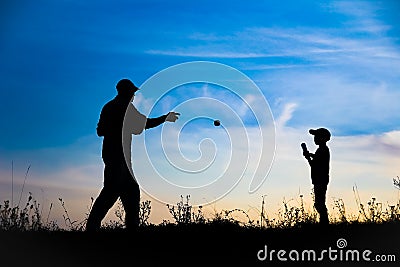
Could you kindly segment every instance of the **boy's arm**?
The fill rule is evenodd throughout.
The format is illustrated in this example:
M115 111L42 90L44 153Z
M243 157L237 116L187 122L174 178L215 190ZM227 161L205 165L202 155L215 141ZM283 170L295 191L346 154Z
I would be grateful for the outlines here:
M312 157L315 155L309 152L303 152L303 155L307 160L310 166L311 166L312 162Z
M305 143L302 143L301 146L303 151L303 155L307 160L311 167L312 160L312 157L314 157L314 154L309 152Z

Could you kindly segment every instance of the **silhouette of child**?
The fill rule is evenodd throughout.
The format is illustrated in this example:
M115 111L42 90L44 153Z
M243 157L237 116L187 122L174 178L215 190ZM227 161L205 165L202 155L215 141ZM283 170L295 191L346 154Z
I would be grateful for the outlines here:
M321 224L329 224L328 214L326 204L325 205L326 199L327 186L329 182L330 156L330 152L328 146L325 144L331 139L331 133L325 128L320 128L316 129L310 129L309 132L310 134L314 135L314 143L319 146L315 153L310 153L303 142L302 146L303 150L303 155L307 160L311 168L311 177L312 183L314 187L314 206L319 214Z

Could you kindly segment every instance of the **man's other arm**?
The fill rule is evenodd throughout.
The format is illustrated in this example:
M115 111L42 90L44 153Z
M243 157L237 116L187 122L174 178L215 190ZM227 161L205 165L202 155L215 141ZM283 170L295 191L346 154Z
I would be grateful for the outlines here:
M107 118L107 108L105 105L101 111L99 121L98 120L96 131L98 136L100 137L105 136L106 132L106 128L107 128L105 124L106 124Z

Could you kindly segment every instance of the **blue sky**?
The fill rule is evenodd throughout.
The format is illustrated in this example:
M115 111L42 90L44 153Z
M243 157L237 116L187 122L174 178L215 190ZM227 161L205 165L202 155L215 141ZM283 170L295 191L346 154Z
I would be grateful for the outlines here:
M400 111L400 29L398 18L400 6L397 1L75 1L26 1L1 3L0 81L0 120L2 124L0 134L0 161L2 189L9 195L10 165L13 160L22 175L27 165L32 164L32 177L28 180L37 187L52 183L55 188L62 188L66 184L71 185L69 196L74 192L73 184L81 183L95 196L101 182L102 167L99 151L101 140L94 134L101 107L115 95L115 84L120 78L127 77L139 86L153 75L173 65L191 61L212 61L228 65L242 72L255 82L265 96L278 125L277 140L284 151L284 145L298 143L309 127L326 126L347 145L350 140L373 140L371 144L381 147L380 153L390 167L389 180L395 175L396 155L399 151ZM137 98L138 108L143 109L155 101L154 93L142 91ZM169 95L176 103L184 99L177 89ZM187 89L184 94L185 98L199 96L199 92ZM346 155L362 150L364 142ZM80 179L73 181L67 178L71 173ZM291 156L290 148L279 154ZM209 87L209 91L217 94L218 88ZM236 99L226 98L229 103L234 103ZM304 163L299 157L299 166Z

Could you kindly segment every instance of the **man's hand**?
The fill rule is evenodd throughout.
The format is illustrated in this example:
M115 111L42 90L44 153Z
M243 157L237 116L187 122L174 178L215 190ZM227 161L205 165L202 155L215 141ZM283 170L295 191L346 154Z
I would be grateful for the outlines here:
M180 117L177 117L181 114L180 113L174 112L170 112L167 114L166 121L170 122L174 122Z

